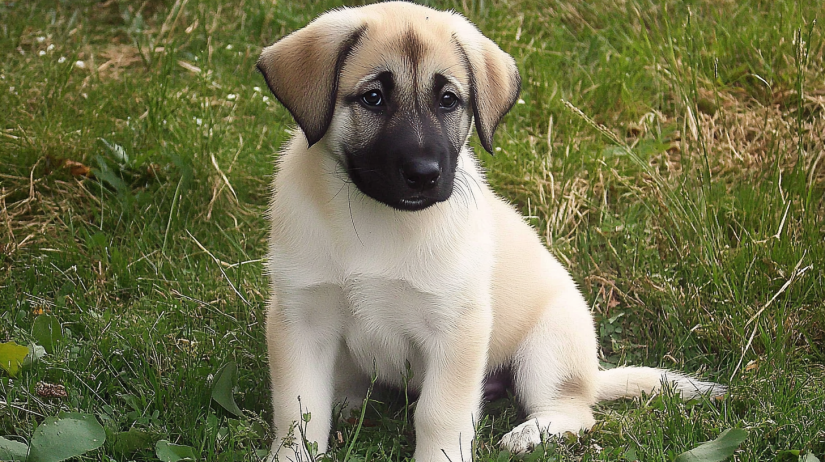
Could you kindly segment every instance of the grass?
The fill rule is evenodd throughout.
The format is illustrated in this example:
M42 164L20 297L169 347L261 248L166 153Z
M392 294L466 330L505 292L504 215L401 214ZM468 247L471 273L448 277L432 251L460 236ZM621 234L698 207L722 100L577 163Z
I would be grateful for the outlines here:
M794 451L825 456L825 158L825 63L821 2L787 0L578 2L566 0L434 1L435 6L462 11L516 59L523 76L522 98L497 131L495 157L477 149L494 188L519 207L577 279L596 316L605 366L624 363L667 366L731 385L730 396L721 402L682 402L670 396L599 405L595 430L574 441L548 442L527 460L667 460L735 426L750 431L735 460L797 460ZM32 342L32 324L41 312L59 319L66 338L48 355L15 378L0 375L0 435L26 441L42 418L70 410L95 414L110 436L103 448L83 456L87 460L153 460L155 439L190 445L203 460L249 460L268 443L270 415L262 319L268 287L262 266L267 228L264 216L275 157L293 121L267 92L253 65L262 47L337 4L248 0L57 2L0 2L0 341ZM331 448L337 460L402 460L411 457L415 437L403 396L376 392L363 418L338 423ZM481 428L477 460L510 460L494 445L519 419L514 401L490 403ZM210 398L214 374L230 360L238 365L236 400L244 416L233 416ZM116 445L113 435L132 429L147 433L151 441L135 452ZM47 398L36 393L39 382L65 386L67 398Z

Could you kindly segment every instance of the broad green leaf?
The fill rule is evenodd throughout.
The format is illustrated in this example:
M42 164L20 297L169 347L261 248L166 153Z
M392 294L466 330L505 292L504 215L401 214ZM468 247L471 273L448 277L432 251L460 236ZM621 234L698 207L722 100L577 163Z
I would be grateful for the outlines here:
M233 388L236 382L237 368L235 361L228 361L214 376L212 391L211 395L213 399L225 409L236 416L243 416L242 412L235 402L233 395Z
M140 450L150 448L152 445L153 437L148 433L133 428L127 431L115 433L113 437L113 448L116 453L127 456L131 455Z
M775 462L800 462L800 458L801 450L795 449L791 449L789 450L782 450L778 451L775 455Z
M28 344L29 352L25 359L22 365L26 368L39 361L44 356L47 354L45 348L37 344Z
M0 460L5 461L12 461L23 462L27 460L28 447L26 444L16 441L5 439L7 438L0 437Z
M208 435L216 435L219 428L219 422L217 417L214 413L210 413L207 417L206 422L206 431Z
M13 341L5 343L0 343L0 367L13 377L16 377L20 368L29 352L28 348L24 346L18 345Z
M61 413L56 417L47 417L35 430L31 439L29 456L26 462L57 462L81 455L102 446L105 440L105 431L93 415L77 413Z
M159 440L156 444L156 455L162 462L174 462L190 460L193 461L197 460L193 448L189 446L173 444L166 440Z
M731 456L743 441L747 440L748 432L742 429L728 429L723 432L714 440L701 444L695 448L679 455L675 458L674 462L719 462L724 460Z
M32 335L45 349L49 354L53 354L56 343L63 340L63 335L61 325L55 316L48 314L40 314L35 320L32 327Z
M265 439L267 432L262 425L258 422L257 421L253 421L252 423L251 421L251 428L254 433L261 439Z
M92 169L95 176L104 182L107 183L117 191L123 194L127 193L129 189L127 185L108 165L104 158L100 156L97 156L97 160L100 167L99 169Z

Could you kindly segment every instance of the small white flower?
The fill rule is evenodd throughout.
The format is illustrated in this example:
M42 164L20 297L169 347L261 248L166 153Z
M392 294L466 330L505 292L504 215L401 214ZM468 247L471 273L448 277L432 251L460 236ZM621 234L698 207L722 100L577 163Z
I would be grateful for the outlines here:
M9 88L9 92L14 94L15 92L15 88L16 87L12 86L10 87Z
M81 95L84 99L88 99L88 94L86 93L81 93Z
M55 47L55 45L53 44L49 44L47 48L47 51L52 51Z
M43 56L46 54L46 51L42 50L40 50L38 54L38 55L42 57Z
M36 38L37 42L40 43L44 42L46 38L45 36L40 36Z
M495 150L496 152L500 152L501 151L501 147L496 147Z
M82 69L85 69L86 67L86 66L85 62L79 60L75 62L75 67Z
M61 56L58 60L57 62L60 64L64 63L67 60L66 57Z
M525 101L522 99L518 99L517 104L525 104Z
M196 118L195 120L197 125L200 126L201 126L203 122L201 118Z
M257 93L261 93L261 88L257 86L255 86L254 88L253 86L253 91Z
M227 97L228 100L235 100L237 96L238 95L232 94L228 94Z
M232 44L228 44L227 46L226 44L226 48L227 50L231 50L233 49L233 45Z
M262 100L263 102L268 104L270 99L268 96L262 96Z

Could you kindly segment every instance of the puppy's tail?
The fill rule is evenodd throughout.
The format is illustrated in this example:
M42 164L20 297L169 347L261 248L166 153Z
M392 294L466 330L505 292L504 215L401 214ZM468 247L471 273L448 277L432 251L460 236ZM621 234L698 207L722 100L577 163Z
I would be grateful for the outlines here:
M664 387L670 387L681 395L683 399L687 400L705 396L712 398L724 395L728 389L724 386L716 383L701 381L683 374L667 370L645 367L618 367L613 369L598 371L598 378L597 401L605 401L626 398L639 397L644 391L647 395L661 392Z

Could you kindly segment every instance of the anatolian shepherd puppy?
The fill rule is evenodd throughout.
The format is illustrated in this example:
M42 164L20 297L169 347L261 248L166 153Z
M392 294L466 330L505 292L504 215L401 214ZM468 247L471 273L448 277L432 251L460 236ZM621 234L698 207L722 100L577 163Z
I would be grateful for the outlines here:
M483 148L492 152L495 127L517 100L521 80L514 60L460 15L397 1L329 12L265 49L257 65L272 91L301 127L283 151L274 183L268 261L273 295L268 308L267 332L276 436L270 459L308 460L307 442L317 442L317 452L326 451L334 402L344 402L359 408L374 374L380 382L402 386L407 375L410 387L420 392L415 413L416 448L415 461L470 461L486 374L507 368L513 371L515 394L529 417L501 439L503 447L517 453L530 450L543 436L588 430L594 423L591 407L598 401L655 392L667 381L685 397L723 393L723 387L659 369L628 367L599 371L597 341L589 308L567 271L549 254L536 234L510 205L492 193L467 142L474 124ZM312 413L308 423L302 423L302 413Z

